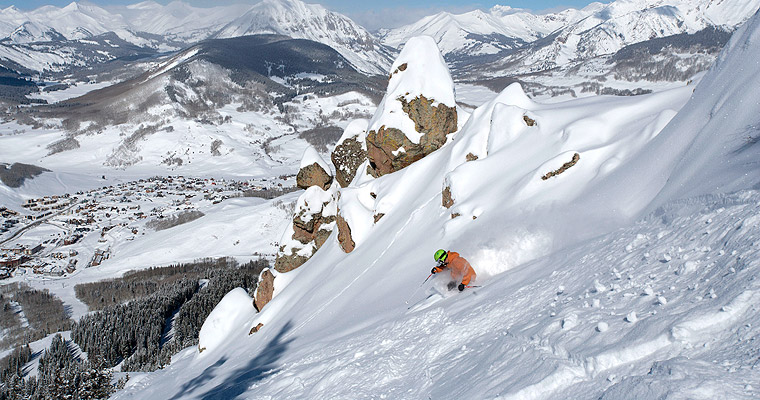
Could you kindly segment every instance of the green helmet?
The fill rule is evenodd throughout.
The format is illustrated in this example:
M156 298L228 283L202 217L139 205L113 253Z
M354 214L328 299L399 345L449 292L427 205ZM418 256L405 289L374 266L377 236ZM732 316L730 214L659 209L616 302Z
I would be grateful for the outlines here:
M445 262L446 259L448 254L445 250L441 249L440 249L436 251L434 255L434 259L439 262Z

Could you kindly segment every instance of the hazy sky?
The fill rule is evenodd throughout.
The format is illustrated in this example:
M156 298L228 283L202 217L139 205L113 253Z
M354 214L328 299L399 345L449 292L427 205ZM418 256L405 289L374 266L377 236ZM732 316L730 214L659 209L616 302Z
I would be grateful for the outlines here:
M425 16L442 11L448 11L454 13L460 13L478 9L487 10L497 4L529 9L535 12L561 10L569 7L581 8L592 2L591 0L516 0L494 1L450 0L417 0L413 2L397 0L381 0L367 1L345 0L305 0L306 3L318 3L331 10L345 14L367 28L372 30L382 27L392 28L413 22ZM13 5L21 9L28 10L45 5L51 5L62 7L68 4L73 0L0 0L0 9ZM183 0L187 3L197 7L209 7L217 5L240 4L255 4L261 0ZM125 5L137 3L142 0L89 0L88 2L104 7L115 5ZM153 0L162 4L167 4L171 0ZM610 1L601 0L606 3Z

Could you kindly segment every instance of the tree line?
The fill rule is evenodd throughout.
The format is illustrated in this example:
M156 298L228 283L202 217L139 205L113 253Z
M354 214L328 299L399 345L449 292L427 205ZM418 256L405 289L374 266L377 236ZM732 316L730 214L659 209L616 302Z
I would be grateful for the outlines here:
M183 348L197 344L198 334L205 319L225 294L238 286L254 291L259 273L269 264L262 259L240 265L233 259L203 259L192 263L150 269L127 274L122 278L80 285L75 288L78 297L92 308L99 310L80 319L72 328L72 338L87 354L102 358L106 366L111 367L121 364L121 371L152 371L168 364L172 355Z

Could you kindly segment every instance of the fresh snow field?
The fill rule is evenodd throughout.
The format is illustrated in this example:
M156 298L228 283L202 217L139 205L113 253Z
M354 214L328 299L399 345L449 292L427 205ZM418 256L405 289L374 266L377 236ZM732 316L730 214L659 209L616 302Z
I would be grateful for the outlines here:
M515 85L474 111L463 128L440 150L401 171L375 179L360 174L341 194L340 208L352 207L347 220L358 233L355 251L344 255L333 236L305 265L287 274L286 284L261 312L246 319L238 315L205 330L200 342L221 334L227 339L202 353L191 347L178 354L166 369L133 378L114 398L217 399L333 398L674 399L731 399L759 397L760 286L758 282L760 241L758 177L759 160L756 80L760 55L760 16L756 15L736 33L699 85L631 98L597 97L552 104L534 103ZM477 287L454 295L445 291L446 275L436 276L416 292L432 266L432 253L438 248L451 248L470 260L478 274ZM581 158L563 172L544 181L540 177L565 165L576 152ZM441 189L450 185L454 204L450 210L441 207ZM249 308L250 299L237 295L223 304ZM371 216L379 211L387 215L375 225ZM464 162L467 153L478 155L478 161ZM523 115L537 121L535 126L526 126ZM262 322L260 331L249 336L249 329Z

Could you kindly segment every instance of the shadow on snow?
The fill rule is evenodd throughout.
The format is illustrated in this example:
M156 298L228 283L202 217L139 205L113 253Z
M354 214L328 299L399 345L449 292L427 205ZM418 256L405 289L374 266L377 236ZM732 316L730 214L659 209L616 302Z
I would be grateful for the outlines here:
M292 322L287 322L274 337L261 351L256 357L252 358L246 366L235 371L228 375L224 381L197 397L207 400L224 400L234 398L242 394L254 383L262 380L278 372L278 361L286 351L293 339L283 340L284 336L292 329ZM217 376L216 370L229 359L223 358L205 370L202 374L184 384L178 393L169 400L176 400L184 398L213 379Z

